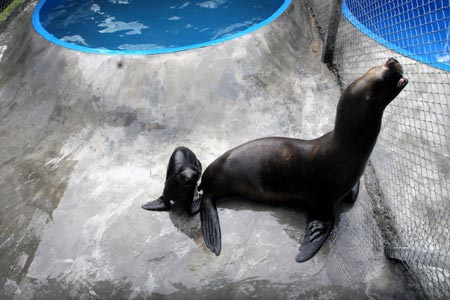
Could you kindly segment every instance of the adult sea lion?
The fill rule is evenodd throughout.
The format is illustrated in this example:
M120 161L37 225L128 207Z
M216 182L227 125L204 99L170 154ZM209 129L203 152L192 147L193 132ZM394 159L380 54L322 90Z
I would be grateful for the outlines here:
M200 208L200 200L193 201L196 187L202 171L202 167L200 162L195 155L189 148L183 147L177 147L172 154L169 160L166 176L165 185L162 196L155 200L142 205L142 208L147 210L160 211L169 210L171 205L171 201L182 203L186 212L190 214L195 214Z
M334 223L334 214L333 209L340 200L355 202L358 191L360 178L380 132L383 110L401 92L409 81L402 76L403 68L397 60L390 58L383 66L375 67L347 87L341 97L338 104L334 130L314 140L305 140L281 137L271 137L254 140L229 150L209 165L203 174L199 190L203 190L201 201L201 224L204 241L210 250L219 256L221 249L221 234L216 202L228 196L236 196L250 200L274 204L292 204L304 206L308 214L304 238L296 258L296 262L303 262L314 256L329 236Z

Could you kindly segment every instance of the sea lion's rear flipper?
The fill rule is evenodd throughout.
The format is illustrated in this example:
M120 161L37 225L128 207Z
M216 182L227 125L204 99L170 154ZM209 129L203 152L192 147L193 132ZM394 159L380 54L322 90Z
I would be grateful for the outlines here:
M153 201L151 201L141 206L143 209L155 211L165 211L170 209L170 201L163 199L163 196L162 196L157 199Z
M331 213L324 214L310 214L308 217L305 228L305 232L303 241L299 248L299 252L295 258L297 262L304 262L308 260L314 256L318 252L322 246L326 241L333 227L334 223L334 215Z
M360 184L360 180L358 180L357 184L353 187L351 191L343 198L342 199L343 202L351 204L355 203L356 200L358 196L359 192Z
M202 230L203 238L207 247L218 256L221 251L221 233L219 220L216 206L214 201L207 197L202 197L201 207L200 211L201 219L201 226Z

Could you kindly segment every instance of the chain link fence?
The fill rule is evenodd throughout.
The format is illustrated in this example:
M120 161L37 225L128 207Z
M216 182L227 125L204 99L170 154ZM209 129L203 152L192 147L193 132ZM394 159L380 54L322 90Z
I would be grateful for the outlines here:
M332 1L316 0L306 0L306 4L307 3L316 22L316 24L318 28L322 38L325 39L325 37L329 23L330 18L332 11L332 7L333 3Z
M450 5L448 1L410 0L406 1L388 0L362 1L344 0L342 7L342 15L331 16L332 1L308 1L325 41L327 32L327 18L340 18L334 49L333 64L344 87L372 67L383 63L389 56L398 59L404 67L405 77L409 78L409 85L386 110L381 133L372 157L373 168L378 182L383 210L375 210L383 233L385 252L388 257L402 261L421 287L428 299L450 299L450 109Z

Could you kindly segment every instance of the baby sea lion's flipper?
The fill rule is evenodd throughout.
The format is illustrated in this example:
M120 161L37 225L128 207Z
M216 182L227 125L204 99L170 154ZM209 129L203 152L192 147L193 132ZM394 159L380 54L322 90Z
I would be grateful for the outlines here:
M308 260L314 256L318 252L322 246L326 241L333 227L334 223L334 215L330 212L326 212L328 213L310 214L308 217L305 228L305 232L303 241L299 248L299 252L295 258L297 262L304 262Z
M163 198L163 196L162 196L157 199L146 203L141 206L143 209L155 211L165 211L170 209L170 201Z
M353 187L351 191L343 198L342 199L343 202L351 204L355 203L356 200L358 196L359 192L360 184L360 180L358 180L357 184Z
M195 199L194 198L191 204L190 210L190 214L193 215L197 214L200 210L201 204L201 198L199 197Z
M207 197L202 197L201 207L200 211L201 219L201 227L204 241L207 247L218 256L221 251L221 233L218 215L217 210L215 203L211 198Z
M188 197L183 200L184 209L186 212L188 214L193 216L194 215L200 211L201 201L199 198L195 198L193 195L192 197ZM189 193L192 194L194 193Z

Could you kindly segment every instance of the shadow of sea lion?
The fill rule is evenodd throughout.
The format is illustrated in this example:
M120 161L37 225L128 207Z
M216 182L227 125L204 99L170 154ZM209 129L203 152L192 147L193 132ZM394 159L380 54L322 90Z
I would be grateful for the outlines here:
M283 206L259 203L248 201L243 201L238 197L226 197L219 207L219 208L236 211L268 212L274 218L281 228L276 228L274 231L282 229L290 239L296 242L302 241L304 234L303 228L307 220L307 212L304 208L297 206L288 204ZM173 202L169 212L169 217L174 226L182 233L193 240L197 244L203 244L200 219L197 215L193 216L186 213L183 204L179 202ZM349 203L341 203L336 208L336 228L339 228L340 219L340 215L348 211L353 205ZM333 232L329 242L333 243L335 236L335 232ZM200 196L196 194L193 199L195 200ZM256 228L256 231L264 229Z
M276 219L277 223L281 226L289 238L297 242L302 241L304 234L304 228L307 221L307 211L304 207L290 203L287 203L283 206L267 203L261 203L249 201L242 201L246 199L238 197L225 197L217 208L223 208L235 211L240 211L267 212ZM339 226L341 214L344 214L350 210L354 205L354 203L346 202L340 202L335 209L335 222L336 228Z
M179 202L174 202L171 207L169 211L169 217L174 226L181 232L198 243L199 244L203 244L202 239L200 219L197 215L193 216L186 213L185 208L183 204ZM194 200L195 200L197 196L194 196Z

